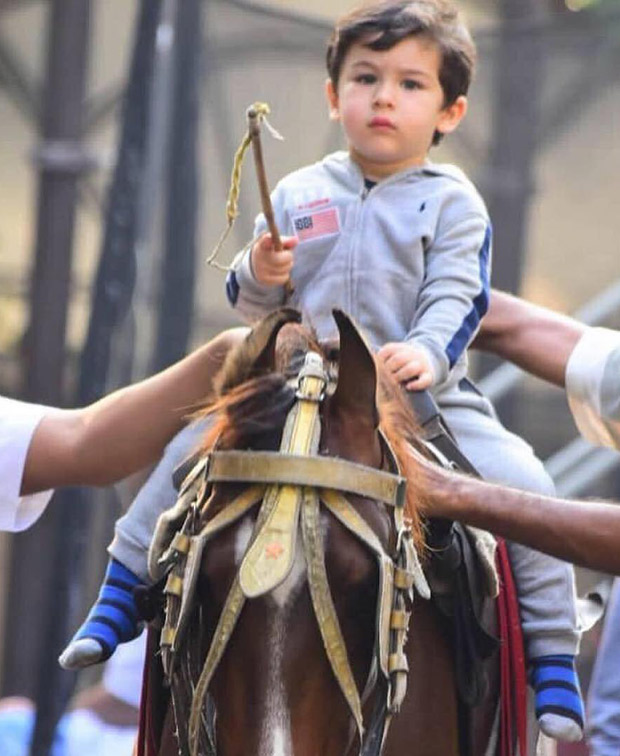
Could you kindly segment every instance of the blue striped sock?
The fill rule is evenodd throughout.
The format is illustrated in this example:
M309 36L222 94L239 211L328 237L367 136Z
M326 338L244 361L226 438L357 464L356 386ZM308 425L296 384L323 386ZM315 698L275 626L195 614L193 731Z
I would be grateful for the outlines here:
M555 739L573 741L581 739L583 734L585 712L577 674L575 667L575 656L566 654L537 657L531 661L531 682L535 691L535 702L536 716L544 733Z
M133 588L144 583L137 576L116 560L111 558L97 599L85 621L76 633L72 641L88 638L94 639L101 644L104 652L101 661L108 659L114 652L118 644L126 642L136 637L140 630L140 623L133 597Z

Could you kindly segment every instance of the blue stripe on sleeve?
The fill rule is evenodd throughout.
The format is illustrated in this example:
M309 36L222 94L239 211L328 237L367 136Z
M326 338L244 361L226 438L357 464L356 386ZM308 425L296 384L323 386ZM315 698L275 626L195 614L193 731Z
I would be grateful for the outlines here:
M481 285L481 292L474 298L472 308L447 346L446 351L450 368L452 368L469 343L473 333L478 326L481 319L487 311L489 303L490 291L489 271L488 267L492 236L492 230L489 223L486 230L484 240L479 253L479 265Z
M237 301L240 289L237 279L235 270L230 270L227 275L226 280L226 294L230 304L234 307Z

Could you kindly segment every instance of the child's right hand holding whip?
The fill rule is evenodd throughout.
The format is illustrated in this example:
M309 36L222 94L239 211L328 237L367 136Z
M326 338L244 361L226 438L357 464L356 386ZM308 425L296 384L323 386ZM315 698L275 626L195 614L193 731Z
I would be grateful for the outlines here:
M296 236L281 237L280 242L283 249L277 250L274 245L271 234L267 232L260 236L251 249L251 265L254 276L258 283L267 286L279 286L287 284L294 261L293 252L299 241Z

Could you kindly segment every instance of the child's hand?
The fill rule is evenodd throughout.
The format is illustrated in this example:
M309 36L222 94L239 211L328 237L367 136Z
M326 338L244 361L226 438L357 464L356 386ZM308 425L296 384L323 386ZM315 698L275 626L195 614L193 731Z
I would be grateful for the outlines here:
M424 349L405 342L399 343L387 343L379 350L377 357L382 362L394 379L408 390L423 390L432 386L434 379L432 368L427 354Z
M283 251L275 251L270 233L265 233L256 241L251 250L251 264L254 276L259 283L268 286L284 285L289 279L294 260L292 252L298 243L298 238L294 236L281 238Z

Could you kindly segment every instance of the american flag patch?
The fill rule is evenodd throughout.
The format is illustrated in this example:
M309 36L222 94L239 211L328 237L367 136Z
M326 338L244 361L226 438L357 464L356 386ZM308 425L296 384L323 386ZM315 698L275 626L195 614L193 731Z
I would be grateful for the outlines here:
M293 223L296 235L301 242L321 237L335 234L340 231L340 222L337 208L333 207L311 213L305 213L298 215L293 218Z

